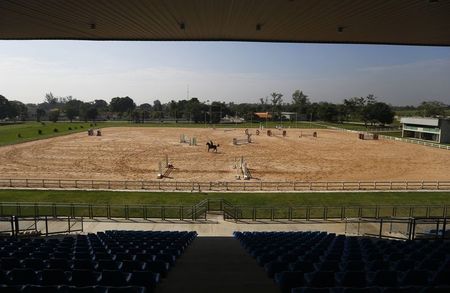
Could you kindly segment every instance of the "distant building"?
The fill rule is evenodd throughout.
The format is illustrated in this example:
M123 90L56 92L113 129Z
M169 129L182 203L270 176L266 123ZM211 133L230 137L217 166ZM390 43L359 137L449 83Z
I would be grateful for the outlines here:
M295 120L297 116L298 116L296 112L281 112L282 119L283 118L289 120Z
M413 138L432 141L438 143L450 143L450 119L436 118L405 117L403 117L399 120L402 124L402 137L409 138Z
M261 119L272 119L272 115L268 112L255 112L254 115Z

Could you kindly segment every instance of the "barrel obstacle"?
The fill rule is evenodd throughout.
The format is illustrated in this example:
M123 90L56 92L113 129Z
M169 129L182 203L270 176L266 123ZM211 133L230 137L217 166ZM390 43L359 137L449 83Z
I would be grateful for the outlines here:
M378 134L370 133L358 133L358 138L362 140L378 140Z
M252 136L251 132L250 134L247 128L245 131L245 136L246 134L247 138L240 139L236 138L233 138L233 145L238 145L252 143L251 136Z
M89 130L88 128L88 136L102 136L102 133L100 129L95 130L90 128ZM94 131L96 131L96 134L94 134Z
M185 143L190 145L191 146L196 146L197 144L197 138L195 137L190 138L184 134L181 134L180 137L180 143Z
M247 165L247 162L245 161L243 156L242 155L239 159L235 160L235 163L233 167L234 168L236 169L236 179L241 179L241 177L245 180L250 180L252 177Z
M173 164L169 162L168 155L166 154L163 160L158 162L159 172L157 175L157 179L163 179L164 177L168 177L174 168Z

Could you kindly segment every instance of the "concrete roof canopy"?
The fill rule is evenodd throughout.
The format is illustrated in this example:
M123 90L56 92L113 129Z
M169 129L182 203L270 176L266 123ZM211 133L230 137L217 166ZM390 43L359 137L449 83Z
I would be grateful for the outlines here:
M246 0L239 1L227 0L58 0L2 0L0 4L0 39L69 39L92 40L114 40L243 41L337 43L388 44L425 45L450 46L450 0L397 0L393 1L377 0Z

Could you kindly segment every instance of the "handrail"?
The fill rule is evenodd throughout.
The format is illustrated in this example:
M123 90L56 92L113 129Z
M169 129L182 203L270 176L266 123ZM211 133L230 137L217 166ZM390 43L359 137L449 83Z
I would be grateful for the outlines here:
M98 218L122 218L129 219L133 218L152 219L157 218L163 220L169 219L192 220L206 219L206 214L211 211L223 211L225 219L237 220L244 219L268 219L272 220L279 219L293 220L298 219L306 220L315 219L341 219L359 217L373 218L390 217L422 217L426 218L439 217L446 217L450 215L449 205L362 205L328 206L307 205L301 206L265 206L235 205L224 199L205 199L194 205L177 205L119 204L59 203L6 202L0 202L0 217L17 216L30 216L37 217L44 216L57 217L61 216L74 218L83 217L91 219ZM220 205L213 205L214 201Z

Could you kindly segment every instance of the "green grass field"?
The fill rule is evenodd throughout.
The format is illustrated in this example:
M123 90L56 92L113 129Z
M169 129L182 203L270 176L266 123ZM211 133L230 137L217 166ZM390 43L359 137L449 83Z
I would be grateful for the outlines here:
M190 205L195 204L204 199L224 199L236 205L267 206L300 206L304 205L325 206L370 205L450 205L450 192L371 192L357 193L353 192L333 193L193 193L137 192L83 191L52 191L30 190L0 190L0 202L30 202L35 203L39 202L58 203L125 204L174 205Z
M0 126L0 146L3 145L14 144L29 141L64 135L84 131L91 127L91 123L69 122L59 122L55 123L51 122L45 122L41 123L35 122L29 122L21 124L5 125ZM97 123L97 127L104 127L105 123ZM42 134L37 133L41 129ZM57 132L53 131L57 128Z
M78 191L50 191L0 190L0 216L18 215L22 216L49 215L84 217L143 218L156 218L179 219L192 216L193 211L199 211L192 207L204 199L224 199L234 205L225 207L226 211L240 219L323 219L326 212L327 218L356 217L392 216L395 211L396 216L409 217L442 216L446 211L445 206L450 204L450 193L441 192L425 193L412 192L404 193L278 193L229 193L225 194L217 193L161 193ZM209 206L213 209L220 209L220 202L212 201ZM39 203L39 206L33 204L29 205L24 203ZM201 218L205 211L197 215ZM55 206L51 204L68 204ZM75 204L72 208L71 203Z
M97 128L114 127L121 127L125 126L130 127L184 127L201 128L205 127L238 128L255 128L259 127L259 123L228 124L218 124L214 125L197 123L154 123L136 124L125 121L111 122L98 122L94 124L90 123L76 122L57 122L55 123L46 121L42 123L34 122L30 122L7 125L0 125L0 146L20 143L35 140L42 139L75 133L85 131L91 127ZM283 122L282 125L287 128L322 128L324 127L306 122ZM274 127L281 124L280 122L268 122L267 127ZM262 124L266 127L266 122ZM37 133L41 130L42 134ZM53 130L55 129L59 130L56 132Z

